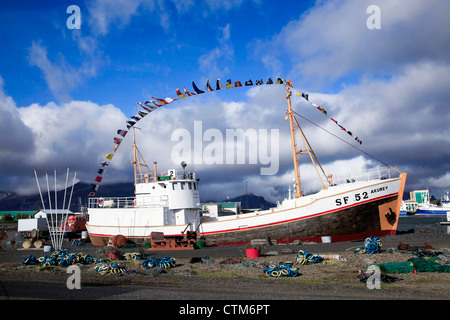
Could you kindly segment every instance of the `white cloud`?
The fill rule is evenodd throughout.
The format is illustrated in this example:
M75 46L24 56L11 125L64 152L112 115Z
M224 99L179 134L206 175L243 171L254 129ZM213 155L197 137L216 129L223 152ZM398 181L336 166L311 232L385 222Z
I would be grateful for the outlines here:
M8 158L10 153L15 153L22 156L27 153L27 151L34 148L34 144L31 138L32 134L30 129L23 122L17 110L17 106L13 99L4 92L4 82L2 77L0 75L0 126L2 129L3 137L0 141L0 157L4 162Z
M438 63L427 62L408 66L391 79L368 81L349 87L334 95L310 95L310 100L316 98L326 109L329 105L332 116L348 129L357 134L365 141L365 145L374 148L379 153L384 149L392 150L404 147L423 148L433 142L450 143L448 136L450 132L447 124L450 118L445 110L447 102L450 97L445 84L450 83L450 66ZM416 157L422 157L419 153Z
M167 32L170 29L172 16L170 11L167 6L174 5L178 15L186 14L195 10L202 10L204 16L208 16L212 12L216 12L220 10L227 11L239 6L242 4L243 0L235 0L222 2L218 1L195 2L192 0L136 0L118 0L102 1L96 0L91 2L88 8L90 19L90 25L94 34L101 35L105 35L109 33L112 26L122 28L130 23L131 19L135 16L145 13L152 13L150 21L158 21L160 26Z
M0 122L6 138L0 141L0 175L1 179L0 190L10 190L24 192L36 192L36 186L34 181L33 168L42 172L54 170L52 168L65 169L69 165L72 169L78 171L78 178L85 182L92 182L101 161L105 160L104 155L113 151L114 146L113 139L117 130L125 127L126 116L119 109L112 105L100 105L87 101L72 101L58 105L52 101L45 105L33 104L26 107L17 107L12 97L8 96L0 85ZM109 181L123 181L124 177L130 175L122 168L128 165L128 158L123 156L119 155L111 165L117 173L109 177Z
M316 6L303 14L300 18L289 23L268 42L261 41L255 44L256 52L268 69L272 69L274 64L279 68L280 62L291 65L288 76L296 80L300 78L312 85L322 88L340 78L364 74L377 75L392 74L410 63L431 60L449 62L449 57L446 53L449 49L449 42L442 40L447 38L450 25L447 15L450 9L450 3L444 0L403 2L399 1L379 0L375 1L348 0L319 2ZM366 21L369 16L366 12L367 6L377 4L381 10L381 30L369 30L366 25ZM431 19L434 23L425 23Z
M148 6L154 8L153 1L131 0L115 0L113 1L92 1L88 7L90 18L89 22L93 33L99 35L106 35L109 31L110 25L114 24L122 27L128 24L133 16L139 13L138 9L145 1Z
M334 94L326 94L310 93L309 99L325 108L328 112L328 116L333 118L363 141L363 145L358 147L378 159L408 173L407 190L429 187L436 192L446 183L450 185L450 181L445 182L445 172L449 171L448 162L450 142L449 115L447 111L447 103L450 97L447 87L450 82L450 65L438 62L421 62L405 66L392 77L385 79L366 80L346 88ZM352 155L352 149L332 138L336 143L324 144L323 133L315 129L310 141L317 154L329 161L334 157L346 158ZM317 123L354 146L354 140L307 102L295 103L295 108L308 117L314 118ZM309 109L318 114L309 113Z
M120 110L112 105L108 105L100 106L94 103L85 101L72 101L58 106L51 102L43 106L35 104L19 109L19 112L24 123L31 128L35 136L36 145L39 145L35 160L40 164L44 164L53 159L60 161L65 157L67 161L74 160L83 164L90 160L95 152L106 152L111 149L106 146L113 146L112 135L115 133L114 128L119 127L125 123L126 118Z
M431 187L435 189L441 189L440 191L446 190L448 191L450 187L450 172L446 172L441 175L437 177L431 177L425 180L423 187L427 188ZM437 197L440 194L436 194Z
M230 72L229 64L233 64L234 53L234 49L231 43L230 38L230 24L228 24L224 27L219 29L220 34L217 40L219 44L214 48L201 55L198 60L199 64L200 70L208 74L214 75L216 76L220 75L224 75Z
M31 65L36 66L40 69L50 90L59 101L70 101L70 91L72 90L81 84L87 79L96 75L96 64L90 59L84 62L82 66L77 69L68 63L60 53L58 56L58 61L52 62L48 57L47 49L38 42L32 42L29 52L28 58ZM86 43L79 40L82 47L87 47Z

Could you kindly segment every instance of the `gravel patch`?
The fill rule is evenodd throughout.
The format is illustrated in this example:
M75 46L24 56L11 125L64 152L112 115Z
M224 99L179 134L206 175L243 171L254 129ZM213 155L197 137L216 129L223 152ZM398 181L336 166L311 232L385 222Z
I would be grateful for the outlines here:
M175 267L163 270L157 268L143 269L140 264L145 260L111 261L126 267L126 271L122 274L100 275L95 269L95 264L78 265L81 270L82 286L106 286L110 287L127 286L157 287L162 288L167 292L187 292L190 299L211 299L211 297L234 297L238 299L355 299L431 299L446 300L450 299L450 274L440 273L394 274L402 280L391 283L381 283L381 290L370 290L365 283L358 279L359 270L366 271L369 265L393 262L405 262L418 251L394 250L399 243L410 243L414 246L422 246L426 243L433 245L433 250L442 252L441 263L450 264L450 237L446 234L416 234L382 237L382 251L377 254L354 254L354 250L362 246L364 242L357 242L322 244L302 244L294 246L273 246L263 248L261 258L246 258L239 248L212 248L188 251L158 252L146 252L144 258L155 256L159 257L172 256L176 259ZM28 281L48 283L65 283L68 277L66 268L56 267L23 266L21 260L31 254L37 257L43 256L42 250L19 250L12 252L0 252L0 281ZM347 261L325 260L319 263L301 265L296 263L298 250L307 250L313 254L330 253L343 256ZM300 275L297 277L275 278L264 276L264 268L286 262L292 262ZM69 247L70 252L81 252L95 256L98 250L89 245L79 247Z

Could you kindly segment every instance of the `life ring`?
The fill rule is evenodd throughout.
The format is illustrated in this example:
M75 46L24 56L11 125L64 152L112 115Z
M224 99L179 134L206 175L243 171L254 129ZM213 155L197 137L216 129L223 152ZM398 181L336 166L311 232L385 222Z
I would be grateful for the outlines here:
M99 198L98 201L98 205L99 207L103 207L104 205L104 199L103 198Z

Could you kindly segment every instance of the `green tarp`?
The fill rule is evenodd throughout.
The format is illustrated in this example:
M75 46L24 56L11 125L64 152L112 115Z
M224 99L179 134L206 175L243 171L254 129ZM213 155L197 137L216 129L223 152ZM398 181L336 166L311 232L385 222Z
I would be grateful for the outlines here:
M420 257L418 258L412 258L405 262L379 264L377 264L381 271L387 273L413 273L415 269L417 273L418 272L435 272L450 273L450 265L442 265L437 262L439 259L438 257L434 257L430 258L426 257Z

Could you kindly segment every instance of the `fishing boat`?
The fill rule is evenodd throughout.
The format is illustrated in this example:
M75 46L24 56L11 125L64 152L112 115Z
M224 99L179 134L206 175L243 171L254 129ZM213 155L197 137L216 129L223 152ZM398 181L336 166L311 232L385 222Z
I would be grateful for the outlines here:
M152 172L137 148L134 130L133 135L135 186L135 194L129 197L90 197L88 208L89 219L86 225L92 242L96 246L104 246L111 239L119 236L139 244L155 243L158 234L168 242L174 244L172 248L185 248L193 243L185 240L200 239L208 245L239 245L248 243L254 239L264 239L280 243L291 243L296 240L321 242L323 238L333 242L377 236L392 235L396 232L406 178L406 174L388 166L384 171L377 169L374 174L367 174L362 177L334 181L332 176L325 173L298 123L291 105L292 81L286 83L287 118L290 128L295 181L294 194L285 199L273 208L246 213L238 212L234 215L218 216L201 208L198 186L199 182L194 172L186 172L186 164L182 164L182 170L173 169L158 175L156 162ZM313 194L303 195L299 171L299 155L305 155L310 158L322 184L321 190ZM304 145L302 149L297 148L296 135L300 135Z
M400 212L400 216L413 215L417 214L418 206L417 202L409 200L405 201L402 201Z
M450 211L450 205L449 192L447 191L445 195L441 198L440 203L440 205L438 205L430 203L429 198L425 201L424 205L418 208L417 214L425 215L434 214L441 214L445 215L449 213Z

